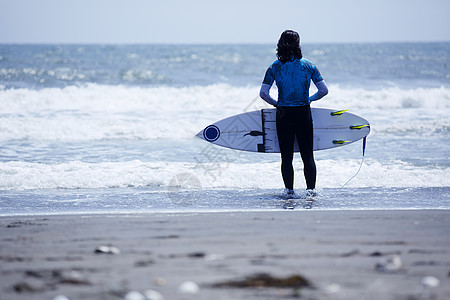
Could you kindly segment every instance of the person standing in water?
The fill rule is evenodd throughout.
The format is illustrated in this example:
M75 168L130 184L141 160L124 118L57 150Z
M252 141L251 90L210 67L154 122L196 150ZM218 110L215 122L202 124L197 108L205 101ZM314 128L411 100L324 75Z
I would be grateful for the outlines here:
M260 91L260 97L268 103L277 108L276 119L276 126L281 155L281 172L285 187L285 195L289 198L294 197L294 171L293 166L294 138L297 137L300 152L304 167L304 173L307 189L307 197L313 197L317 195L315 188L317 172L313 152L313 123L311 114L310 103L320 99L328 93L328 89L319 71L313 62L303 58L300 43L300 36L296 31L287 30L282 33L277 45L277 59L267 70ZM278 100L273 99L269 92L275 81L278 89ZM313 81L318 90L314 95L309 96L310 81Z

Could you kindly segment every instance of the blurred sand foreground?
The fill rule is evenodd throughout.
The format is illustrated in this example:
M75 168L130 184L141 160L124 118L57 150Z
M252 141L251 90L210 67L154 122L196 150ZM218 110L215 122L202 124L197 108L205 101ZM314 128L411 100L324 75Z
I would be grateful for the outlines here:
M329 211L295 210L291 211L269 211L79 215L22 216L0 217L0 299L193 299L406 299L450 299L450 210L366 211Z

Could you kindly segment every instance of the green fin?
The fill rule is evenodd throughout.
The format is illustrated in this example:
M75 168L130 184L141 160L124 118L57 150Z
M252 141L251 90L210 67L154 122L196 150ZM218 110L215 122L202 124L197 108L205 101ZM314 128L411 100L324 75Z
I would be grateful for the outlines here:
M352 141L338 140L333 140L333 144L342 144L349 143Z
M349 110L347 109L345 110L343 110L330 113L332 117L333 116L340 115Z
M359 130L365 127L370 127L370 125L358 125L354 126L350 126L350 129L358 129Z

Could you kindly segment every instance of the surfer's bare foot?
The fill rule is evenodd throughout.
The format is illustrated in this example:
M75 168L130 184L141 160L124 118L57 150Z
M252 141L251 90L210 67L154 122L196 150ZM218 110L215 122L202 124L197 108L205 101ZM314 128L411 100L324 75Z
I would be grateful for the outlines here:
M306 200L309 201L314 201L318 195L317 191L314 189L307 189L306 192Z
M287 199L291 199L295 198L295 193L293 189L291 189L285 188L283 192L283 197Z

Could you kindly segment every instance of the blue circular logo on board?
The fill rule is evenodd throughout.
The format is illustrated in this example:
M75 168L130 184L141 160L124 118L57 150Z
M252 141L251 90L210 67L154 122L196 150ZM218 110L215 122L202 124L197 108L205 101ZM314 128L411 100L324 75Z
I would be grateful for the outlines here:
M204 137L206 141L212 142L216 141L220 136L220 131L218 127L214 125L210 125L204 129L203 134Z

